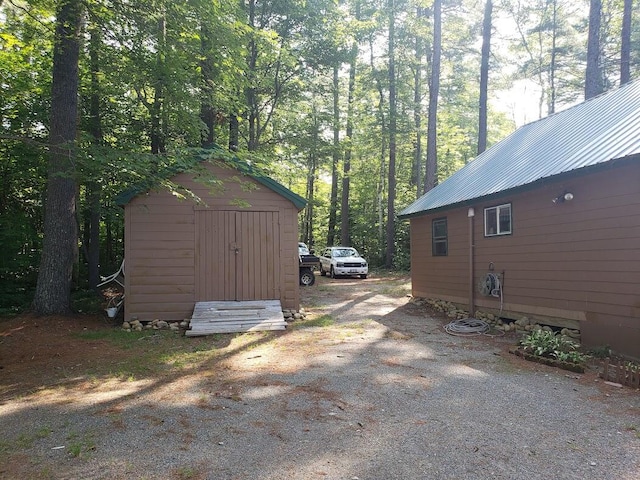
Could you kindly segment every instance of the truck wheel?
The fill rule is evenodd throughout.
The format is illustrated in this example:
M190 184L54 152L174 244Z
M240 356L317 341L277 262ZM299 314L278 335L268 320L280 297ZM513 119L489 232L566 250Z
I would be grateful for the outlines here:
M320 274L322 276L326 276L326 273L323 268L321 264L319 268Z
M361 279L365 279L367 278L367 274L361 274L360 277Z
M330 276L333 280L334 278L335 280L336 276L333 266L331 266L330 271Z
M304 268L300 270L300 285L306 286L310 286L314 284L315 282L315 276L311 270L307 268Z

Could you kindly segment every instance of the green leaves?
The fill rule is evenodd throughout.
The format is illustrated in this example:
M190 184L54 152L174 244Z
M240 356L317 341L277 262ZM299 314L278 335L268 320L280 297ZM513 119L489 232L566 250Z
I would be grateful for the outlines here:
M551 331L541 330L531 332L519 342L526 352L542 357L554 358L560 361L581 364L585 363L589 356L578 351L579 345L566 337L557 334Z

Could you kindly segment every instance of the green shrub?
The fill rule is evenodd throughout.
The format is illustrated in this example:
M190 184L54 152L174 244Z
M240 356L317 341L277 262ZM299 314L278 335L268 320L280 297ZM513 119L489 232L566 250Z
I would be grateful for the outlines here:
M519 342L525 351L534 355L542 357L554 358L561 361L579 364L584 364L587 360L590 357L578 351L579 345L570 339L550 331L542 330L530 332Z

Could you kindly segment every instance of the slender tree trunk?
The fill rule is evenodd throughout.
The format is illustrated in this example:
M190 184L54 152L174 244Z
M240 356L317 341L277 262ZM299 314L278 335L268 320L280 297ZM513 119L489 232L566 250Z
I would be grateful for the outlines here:
M396 184L396 139L397 117L396 94L395 61L395 0L389 0L388 4L389 10L389 33L388 46L389 66L388 70L389 92L389 150L388 183L387 212L385 264L386 268L391 268L393 264L395 249L395 206Z
M317 165L317 148L319 132L318 118L315 106L314 105L312 114L313 120L311 136L312 136L312 143L309 154L306 193L306 197L308 201L305 212L303 230L303 241L311 247L316 242L313 236L314 198L314 193Z
M414 60L415 64L414 79L414 97L413 101L414 107L414 128L415 132L414 147L414 157L412 171L412 184L417 187L416 195L418 198L421 194L422 182L421 183L422 161L422 82L423 66L422 62L424 54L424 39L418 34L415 40L415 51ZM424 16L424 8L418 6L416 15L419 22Z
M603 92L603 84L601 68L600 47L600 39L601 11L602 7L601 0L590 0L589 23L589 29L587 49L587 64L585 78L585 100L593 97Z
M384 204L384 194L386 186L386 169L387 137L386 119L384 107L385 102L384 91L379 75L376 74L376 70L374 58L374 47L371 38L369 42L370 58L370 66L375 78L379 99L377 107L381 132L380 159L379 182L378 180L376 201L378 217L378 240L380 247L380 254L381 258L385 256L385 250L383 247L385 244L385 228L384 215L385 211Z
M339 70L338 65L334 65L333 70L333 138L332 161L332 175L328 226L327 241L326 245L330 246L334 244L337 215L338 193L338 167L340 156L340 146L339 141L340 125L339 102Z
M35 313L44 315L65 314L71 310L71 292L73 265L77 255L76 195L77 188L74 178L74 144L76 137L78 106L78 72L82 2L78 0L61 0L58 4L57 11L53 59L50 133L49 138L50 149L48 169L47 194L45 208L43 248L33 306Z
M434 9L433 16L434 20L433 31L433 50L429 93L427 150L426 171L424 190L425 193L437 185L437 146L436 142L437 124L437 113L439 92L441 53L441 0L434 0L433 9Z
M87 255L89 288L96 290L100 279L99 271L100 253L101 185L96 181L89 181L86 187L87 204L89 208L88 223L88 235L86 235L88 242ZM102 42L99 28L93 27L90 33L90 61L91 71L90 122L90 131L94 145L98 146L103 144L100 101L100 83L99 79L100 67L99 49Z
M352 48L350 58L350 67L347 100L346 141L346 145L344 157L341 199L341 222L340 237L342 245L350 245L350 207L349 203L350 189L350 174L354 126L354 112L353 105L354 99L358 49L358 44L355 39ZM356 6L356 18L359 18L359 11L360 3L358 2Z
M238 151L239 145L239 122L237 113L231 113L229 121L229 143L228 147L230 151L234 152Z
M481 52L480 90L479 105L478 145L477 150L478 155L485 151L487 147L487 121L488 83L489 67L492 19L492 0L487 0L485 7L483 26L483 40Z
M624 0L623 20L621 36L621 52L620 75L620 85L622 85L629 82L631 78L630 75L630 63L631 41L631 28L632 14L633 0Z
M216 118L215 110L212 104L213 82L212 60L211 55L212 43L208 26L202 25L200 29L201 60L200 63L201 72L202 92L200 110L200 118L202 123L201 138L201 147L207 147L213 145L215 140L214 133Z
M550 93L549 91L548 113L549 115L555 113L556 96L557 96L555 79L557 48L556 46L558 29L557 24L557 0L553 0L552 6L553 10L552 15L552 42L551 57L549 69L549 85Z
M255 22L256 8L256 0L249 0L248 5L248 16L249 26L251 30L251 37L249 42L247 63L248 69L248 85L246 89L246 100L248 111L248 151L256 151L258 147L257 133L258 129L258 117L257 94L255 84L255 80L257 64L258 50L256 41L254 36L256 28Z
M164 114L164 100L166 61L165 57L166 51L166 18L163 13L158 21L158 51L156 54L156 74L154 89L154 100L150 110L151 116L151 152L154 154L161 154L166 152L165 125L163 120Z

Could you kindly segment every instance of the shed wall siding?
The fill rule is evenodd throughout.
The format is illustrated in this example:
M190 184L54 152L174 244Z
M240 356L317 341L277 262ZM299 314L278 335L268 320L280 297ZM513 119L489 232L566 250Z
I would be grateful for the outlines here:
M504 299L503 310L522 313L534 316L567 319L566 327L579 322L586 345L608 345L635 356L640 356L640 165L633 164L544 186L534 190L488 204L480 203L474 206L475 272L474 284L477 308L500 310L500 300L493 297L481 297L476 286L493 263L495 273L503 274ZM447 299L468 305L468 260L469 250L467 208L460 208L435 215L415 218L411 220L412 274L414 295ZM483 209L504 203L512 203L512 235L484 238ZM445 217L449 226L449 257L431 257L431 219ZM575 196L571 202L553 203L552 199L569 190Z
M196 205L192 200L179 200L167 191L150 192L134 198L125 208L125 256L127 260L125 315L127 319L137 318L144 321L153 319L180 320L190 317L196 300L199 279L196 275L197 248L199 240L196 225L196 212L207 210L221 210L248 215L252 212L267 212L264 217L279 218L279 231L269 233L274 237L274 248L279 257L270 274L278 285L278 294L284 308L298 309L299 303L297 249L297 209L290 201L250 178L242 176L236 170L220 166L208 166L218 182L215 191L193 180L190 174L178 174L172 181L188 188L205 201L207 205ZM267 267L267 258L259 258L268 253L261 251L262 245L259 239L249 238L252 232L244 230L241 234L244 245L253 244L252 249L260 253L256 264L245 262L239 274L245 279L252 275L260 275ZM210 281L216 281L226 285L230 281L216 272L199 272ZM246 294L261 297L268 296L257 281ZM272 226L262 225L261 229L268 231Z

